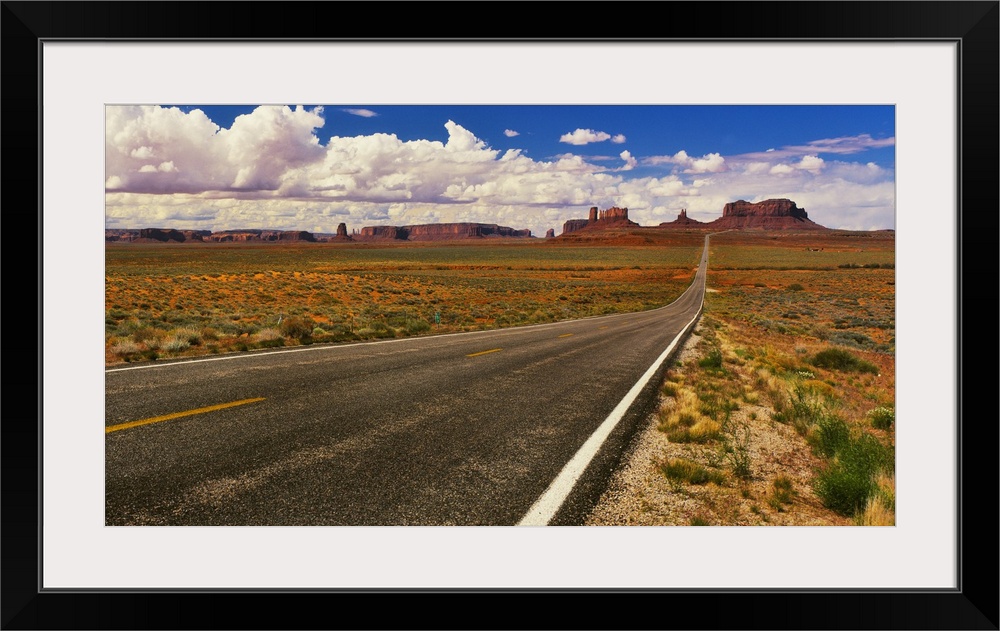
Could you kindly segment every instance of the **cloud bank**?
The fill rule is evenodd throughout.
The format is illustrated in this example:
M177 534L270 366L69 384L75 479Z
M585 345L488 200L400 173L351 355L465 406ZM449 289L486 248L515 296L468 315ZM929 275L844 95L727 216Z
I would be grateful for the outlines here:
M348 137L334 135L323 145L315 132L326 124L322 108L262 106L236 119L229 129L221 128L200 111L154 106L107 107L106 130L106 224L108 228L171 227L190 229L269 228L333 232L340 221L355 229L366 225L474 221L529 228L537 235L586 213L588 206L628 206L633 219L646 226L673 219L681 207L693 218L707 222L718 217L725 202L780 197L793 198L817 222L830 227L864 229L892 227L894 203L893 171L873 164L840 160L861 145L888 142L863 136L816 141L802 147L733 156L710 153L697 158L682 150L663 156L635 156L628 149L607 161L567 153L539 161L528 157L520 149L496 150L455 121L444 121L447 141L407 140L385 133ZM579 129L560 138L561 142L579 145L625 138L599 131ZM832 148L833 158L821 158L817 147Z

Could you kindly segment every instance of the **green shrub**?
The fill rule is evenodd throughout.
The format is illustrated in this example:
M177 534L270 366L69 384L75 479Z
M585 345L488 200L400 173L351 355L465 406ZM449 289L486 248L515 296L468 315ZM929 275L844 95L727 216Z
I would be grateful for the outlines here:
M727 457L732 467L734 475L741 480L748 480L753 477L752 468L752 459L749 448L751 435L749 424L742 422L729 429L725 449Z
M816 434L815 448L820 455L831 458L836 454L845 450L851 442L850 428L844 420L831 415L826 415L817 422L819 430Z
M769 503L775 510L783 511L784 505L791 504L795 496L795 491L792 479L786 475L778 475L772 483L772 494Z
M431 329L431 325L426 320L420 319L407 319L404 326L404 330L407 335L415 335L429 331Z
M879 372L876 366L859 358L846 350L839 348L829 348L818 353L813 357L811 362L814 366L831 369L845 371L850 371L874 374L878 374Z
M893 408L885 406L881 406L876 408L875 408L868 413L872 426L877 429L888 430L894 425L894 412Z
M876 477L879 473L892 470L894 456L893 451L868 434L862 434L858 439L850 440L835 456L833 460L816 478L814 484L815 491L825 506L845 516L851 516L863 510L870 496L877 490Z
M812 426L818 424L828 413L820 397L811 389L800 384L795 386L792 397L787 400L776 397L773 401L776 412L771 417L776 421L790 425L802 436L807 436Z
M699 366L703 368L717 370L722 368L723 359L721 351L717 348L713 348L706 356L699 360Z

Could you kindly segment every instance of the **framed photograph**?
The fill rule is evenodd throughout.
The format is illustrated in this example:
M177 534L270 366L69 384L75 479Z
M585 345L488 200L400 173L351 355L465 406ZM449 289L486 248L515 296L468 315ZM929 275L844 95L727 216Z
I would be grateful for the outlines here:
M492 604L541 596L569 606L595 597L677 607L696 602L702 615L661 624L698 628L998 628L997 543L996 526L997 423L981 421L975 395L996 388L994 361L966 363L965 339L992 352L979 318L965 329L968 291L996 291L999 3L774 3L725 5L738 27L697 27L719 10L711 3L669 3L665 33L651 38L377 38L328 36L309 14L330 5L250 3L239 9L265 30L231 31L232 3L3 3L6 193L37 180L37 417L7 414L4 460L3 628L304 628L333 602L437 603L465 598ZM428 224L475 231L474 237L564 237L594 222L652 226L762 215L770 221L807 219L793 198L745 204L800 191L811 222L848 230L893 230L890 258L837 258L808 243L801 251L891 281L895 304L892 326L845 324L822 333L860 351L833 359L856 361L872 348L892 348L893 396L858 384L858 395L893 418L870 418L874 437L892 427L891 515L880 522L842 514L837 528L786 518L778 482L744 492L759 499L760 528L718 521L716 513L693 513L670 525L567 525L540 499L521 520L493 517L431 525L390 511L361 520L304 522L300 495L235 512L222 522L149 486L127 486L174 449L126 440L133 427L174 421L143 407L141 392L170 389L191 415L258 403L244 375L228 383L224 406L202 395L195 375L172 383L142 360L182 357L274 346L290 357L338 334L355 341L377 340L385 327L399 349L429 330L474 336L478 321L549 327L545 314L468 313L446 303L426 313L408 313L402 284L364 285L398 311L397 319L338 307L349 295L313 279L330 304L323 313L254 310L289 287L275 280L263 298L217 294L195 307L206 319L184 340L180 323L155 340L138 337L141 283L162 282L132 257L131 280L116 277L120 258L101 236L148 242L164 235L129 229L177 229L198 240L262 239L267 231L322 241L379 239L388 228L420 236ZM561 160L579 165L526 188L592 186L579 202L581 211L520 212L515 186ZM432 170L393 179L388 159L440 161L437 150L464 151L468 189L444 187L414 201L416 181L430 183ZM307 166L335 148L347 152L372 151L378 185L351 195L356 173L316 179ZM449 614L414 620L382 603L375 627L519 626L515 607L480 625ZM585 316L571 288L605 271L572 264L557 280L568 317ZM796 141L743 151L765 120L800 126ZM514 109L560 139L551 146L533 145L514 122L479 130ZM771 286L744 279L743 301L759 288L780 297L805 289L792 273L775 263ZM216 481L225 481L225 455L195 431L182 448L202 454ZM816 314L787 307L769 316L758 301L757 328L795 327ZM636 627L619 614L576 612L557 626ZM682 122L623 132L620 107ZM810 120L852 118L862 131L811 138ZM817 392L825 386L816 348L802 346L798 367ZM211 321L211 302L240 300L246 322ZM198 124L232 132L225 152L193 139ZM451 300L469 304L476 267L465 260ZM440 120L438 136L418 126L457 107L483 127ZM123 299L113 310L138 323L126 333L108 312L107 291L121 281ZM709 131L719 138L719 151L661 140ZM499 343L460 350L465 363L503 359ZM505 215L481 210L483 186L508 194ZM281 170L265 173L239 152L280 154ZM520 161L515 178L474 179L502 160ZM218 618L208 623L184 608L187 602L206 602ZM726 476L738 476L739 450L725 441ZM364 127L390 110L409 127ZM571 108L589 111L593 125L561 124ZM236 421L215 426L257 450ZM861 361L841 382L863 384L869 372ZM309 389L308 377L286 376L283 389ZM288 430L287 437L315 456L317 446ZM514 293L527 281L496 272ZM454 271L435 259L424 271L445 275ZM275 207L274 190L299 204ZM112 403L109 387L134 393ZM672 149L645 148L643 134ZM210 272L193 268L182 273L205 281ZM496 269L536 265L504 259ZM302 223L305 206L323 218ZM165 463L160 476L182 476ZM820 454L825 434L810 437ZM339 127L319 132L336 115ZM708 356L693 363L711 371ZM845 458L831 447L829 463Z

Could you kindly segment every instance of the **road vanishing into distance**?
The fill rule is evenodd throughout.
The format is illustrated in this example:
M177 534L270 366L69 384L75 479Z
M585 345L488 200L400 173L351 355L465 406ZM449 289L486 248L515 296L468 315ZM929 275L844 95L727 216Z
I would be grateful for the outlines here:
M655 310L517 328L342 345L304 347L106 369L106 525L491 525L577 525L592 508L637 427L657 406L657 392L669 358L695 322L703 304L708 251L708 237L693 283L675 303Z

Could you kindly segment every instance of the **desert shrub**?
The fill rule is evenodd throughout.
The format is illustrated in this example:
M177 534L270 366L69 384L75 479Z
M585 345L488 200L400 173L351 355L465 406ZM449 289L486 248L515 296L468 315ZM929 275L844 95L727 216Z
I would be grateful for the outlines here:
M289 316L281 321L279 328L280 332L286 337L301 340L308 338L311 334L314 324L310 318L305 318L298 316Z
M660 422L658 429L664 432L670 442L685 443L703 443L719 439L721 435L722 425L711 418L704 416L699 410L699 398L692 390L684 389L676 392L675 402L671 405L665 405L660 411Z
M203 327L200 332L202 339L206 341L218 341L219 337L219 334L217 330L211 327Z
M750 440L750 426L746 423L740 423L736 426L729 429L725 447L726 455L732 467L734 475L741 480L748 480L753 477L752 468L752 458L749 450Z
M857 525L870 526L890 526L895 524L895 479L893 474L878 475L875 481L875 486L867 501L864 509L856 518Z
M717 348L713 348L707 355L699 360L699 367L712 370L717 370L722 368L723 358L721 351Z
M811 362L814 366L836 370L878 374L878 368L874 365L841 348L830 348L819 352L813 357Z
M273 328L263 328L254 335L253 340L252 347L257 348L274 348L284 346L285 340L280 330Z
M843 451L851 442L850 428L844 420L829 414L819 419L817 424L818 430L815 434L815 449L821 455L831 459L835 454Z
M704 417L689 424L683 423L665 430L668 440L678 443L703 443L719 439L721 432L721 425L713 420ZM683 418L686 422L689 417Z
M137 328L132 334L133 340L138 343L144 343L157 337L157 331L150 327L143 327L141 328Z
M865 508L869 499L878 488L876 477L880 474L892 470L894 456L892 450L881 443L871 435L862 434L856 439L850 439L844 447L835 454L834 458L828 465L815 479L814 486L817 495L825 506L843 515L850 516L860 512Z
M404 328L407 335L414 335L426 332L431 329L431 325L424 319L414 319L410 318L405 321Z
M822 397L809 388L797 384L791 396L783 399L779 396L772 399L775 411L771 418L781 423L791 425L801 436L807 436L813 426L819 423L828 413L824 404Z
M169 352L179 352L188 348L190 344L187 340L176 336L171 336L164 339L161 345L161 348Z
M779 512L783 512L786 505L792 504L795 494L793 480L789 477L785 475L779 475L773 480L772 484L771 493L768 502L771 508Z
M191 346L198 346L202 344L202 335L200 331L192 328L181 328L176 330L173 334L177 339L185 341Z
M873 427L877 429L887 430L891 428L894 423L894 412L893 408L885 406L879 406L868 412L868 416Z
M314 327L311 333L312 337L319 337L324 336L326 335L326 331L320 327L316 326L318 327Z
M116 355L122 357L135 354L140 351L140 347L133 340L123 339L112 344L110 348L111 352Z
M274 328L264 328L257 332L254 337L258 341L269 341L283 338L282 332Z
M804 290L804 288L801 284L797 283L793 283L793 284L788 285L787 289L790 291L800 291Z
M722 472L711 470L692 461L680 458L672 458L660 464L660 470L670 481L685 482L696 485L711 483L721 485L725 484L725 477Z

